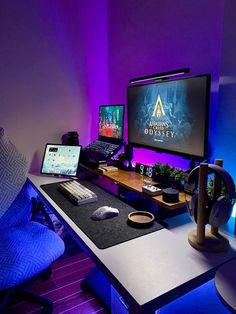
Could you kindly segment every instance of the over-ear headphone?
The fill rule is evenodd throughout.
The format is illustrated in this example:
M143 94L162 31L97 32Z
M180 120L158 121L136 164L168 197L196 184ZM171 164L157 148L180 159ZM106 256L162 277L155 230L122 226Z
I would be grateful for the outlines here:
M226 170L219 166L214 164L208 164L208 174L215 173L213 174L218 175L223 182L225 186L226 190L226 195L217 197L217 198L212 200L209 196L207 196L206 215L206 219L205 223L208 223L213 226L216 227L226 224L230 217L232 210L233 205L232 204L232 200L235 196L235 187L234 182L232 178ZM187 207L190 215L197 223L198 193L195 193L191 199ZM190 173L188 179L188 185L194 182L198 183L199 170L200 166L196 166Z

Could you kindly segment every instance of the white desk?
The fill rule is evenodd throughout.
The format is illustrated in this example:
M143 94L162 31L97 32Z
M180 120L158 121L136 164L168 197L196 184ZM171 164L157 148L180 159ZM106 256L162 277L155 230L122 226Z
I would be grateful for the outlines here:
M32 175L30 174L28 177L34 187L64 222L73 232L74 236L82 243L83 247L95 262L100 270L105 274L111 283L129 306L129 312L137 314L141 313L145 314L152 313L157 309L207 281L213 278L217 267L236 256L236 238L229 238L231 246L227 252L223 253L206 253L200 252L192 248L188 243L188 232L197 227L190 220L186 214L172 218L168 220L169 227L129 241L116 245L106 249L100 249L85 235L50 197L39 186L64 180L55 178Z

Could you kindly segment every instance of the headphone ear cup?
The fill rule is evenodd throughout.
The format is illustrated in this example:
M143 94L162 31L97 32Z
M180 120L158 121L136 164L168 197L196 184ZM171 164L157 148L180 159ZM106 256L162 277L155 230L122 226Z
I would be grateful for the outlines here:
M206 216L206 224L210 223L209 222L209 218L212 208L212 207L214 203L214 201L209 197L211 196L207 195L207 203L206 214L205 218Z
M198 193L197 193L193 195L189 203L188 209L191 219L197 223L197 219L198 203ZM211 211L212 203L212 201L208 195L207 198L206 219L205 224L207 224L209 220L209 216Z
M233 204L232 206L231 200L224 196L221 196L213 203L212 208L210 212L209 219L209 224L213 226L214 227L219 227L227 223L231 215Z
M187 206L189 214L192 220L196 222L196 216L197 208L198 198L198 194L196 194L198 193L194 194L189 202L188 207Z

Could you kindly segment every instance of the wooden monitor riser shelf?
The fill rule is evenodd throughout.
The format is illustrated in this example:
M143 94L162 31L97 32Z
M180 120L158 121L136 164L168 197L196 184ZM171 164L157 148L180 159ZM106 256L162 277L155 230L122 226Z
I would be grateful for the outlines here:
M175 203L168 203L163 201L162 199L162 195L155 196L151 196L142 192L143 180L144 176L133 171L127 171L119 169L117 170L119 171L112 172L102 173L104 174L99 173L95 170L83 165L83 167L92 172L100 175L110 179L111 180L115 183L121 186L138 193L155 202L159 205L169 210L173 210L178 209L184 206L187 200L188 202L191 198L191 196L184 193L185 192L180 192L179 195L179 202ZM152 181L153 184L157 184L159 182Z

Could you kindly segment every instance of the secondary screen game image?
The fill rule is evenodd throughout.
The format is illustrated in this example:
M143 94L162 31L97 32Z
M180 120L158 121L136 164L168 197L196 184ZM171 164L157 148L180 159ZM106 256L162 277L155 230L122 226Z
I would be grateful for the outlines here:
M113 138L122 139L123 133L122 135L123 129L123 119L124 107L122 106L100 106L99 111L99 135L101 136Z
M66 175L75 176L77 172L78 165L81 147L82 146L77 146L55 145L49 145L49 143L46 147L42 166L41 172L45 174L49 174Z
M202 146L205 131L206 111L206 77L197 77L189 79L170 81L166 81L158 83L146 85L141 85L128 88L128 96L129 134L130 141L149 146L179 151L185 153L189 153L190 146L193 154L199 155L199 149L204 150Z

